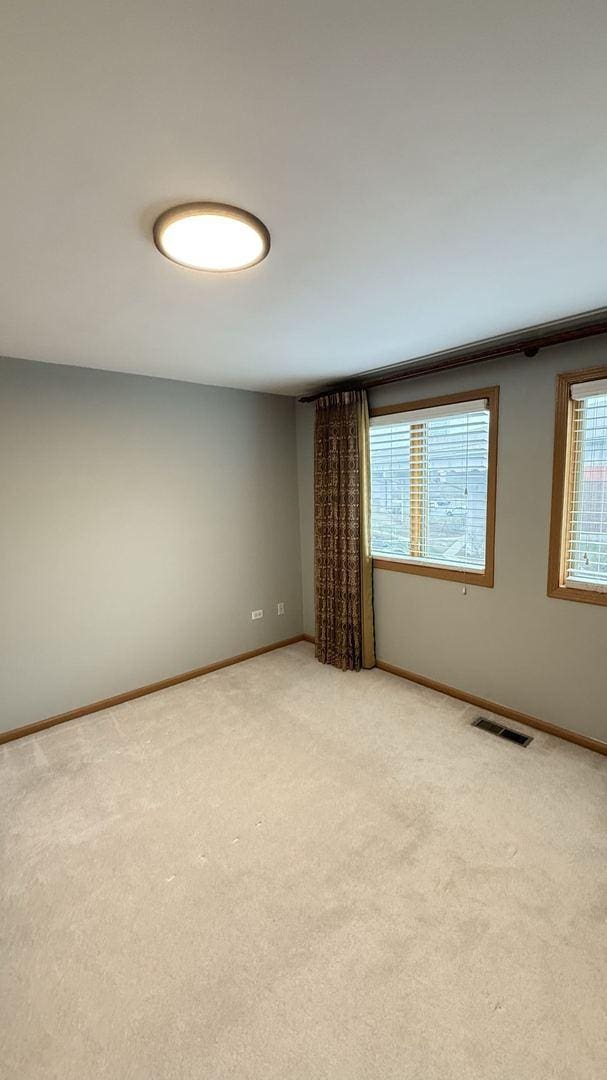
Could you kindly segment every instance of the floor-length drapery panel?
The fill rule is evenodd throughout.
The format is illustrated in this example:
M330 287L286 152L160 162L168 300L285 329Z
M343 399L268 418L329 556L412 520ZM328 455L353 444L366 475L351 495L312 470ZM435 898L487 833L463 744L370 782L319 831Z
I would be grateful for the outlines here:
M366 391L354 390L325 395L317 400L315 424L315 577L316 655L320 661L344 669L357 670L375 665L372 594L372 568L369 544L370 487L368 437L368 408Z

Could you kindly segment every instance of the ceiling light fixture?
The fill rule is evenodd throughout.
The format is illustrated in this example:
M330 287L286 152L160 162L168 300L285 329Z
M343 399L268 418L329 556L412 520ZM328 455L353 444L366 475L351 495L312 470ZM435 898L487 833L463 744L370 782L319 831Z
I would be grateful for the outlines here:
M230 205L208 202L198 202L181 205L167 210L156 220L153 231L154 241L159 251L170 260L192 269L214 272L226 272L247 269L262 261L270 251L270 234L265 225L251 213Z

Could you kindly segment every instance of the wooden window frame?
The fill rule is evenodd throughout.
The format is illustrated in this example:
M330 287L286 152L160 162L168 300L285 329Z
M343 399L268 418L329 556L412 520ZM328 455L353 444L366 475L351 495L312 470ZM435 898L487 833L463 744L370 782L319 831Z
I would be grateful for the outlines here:
M483 388L409 402L372 408L369 413L370 417L390 415L483 399L487 400L490 419L489 424L485 569L482 572L469 569L461 570L430 563L418 564L412 562L376 557L372 559L374 569L402 572L427 577L457 581L469 585L476 585L490 588L494 587L494 560L497 477L498 424L499 414L499 386Z
M548 569L547 597L607 606L607 592L592 589L592 587L579 588L565 584L566 531L569 527L569 504L573 481L572 471L573 457L571 450L573 413L574 409L570 393L572 385L594 380L607 378L607 366L601 366L557 375L554 439L553 470Z

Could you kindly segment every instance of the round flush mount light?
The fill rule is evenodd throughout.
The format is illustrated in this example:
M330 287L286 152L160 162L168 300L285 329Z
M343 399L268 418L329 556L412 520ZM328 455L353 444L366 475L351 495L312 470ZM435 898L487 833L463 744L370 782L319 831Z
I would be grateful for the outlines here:
M188 268L213 272L227 272L247 269L262 261L270 251L270 234L265 225L251 213L230 205L208 202L197 202L178 206L163 212L154 224L154 241L159 251L169 259Z

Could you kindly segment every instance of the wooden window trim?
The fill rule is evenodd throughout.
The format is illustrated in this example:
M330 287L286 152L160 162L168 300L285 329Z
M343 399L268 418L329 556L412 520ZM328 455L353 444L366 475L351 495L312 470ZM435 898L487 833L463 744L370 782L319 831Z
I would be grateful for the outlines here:
M498 434L499 400L499 385L408 402L372 408L369 413L370 417L395 414L486 398L490 415L488 457L486 545L485 567L483 571L453 569L436 564L416 564L412 562L376 557L372 560L374 569L402 572L422 576L455 581L490 588L494 587L494 565Z
M607 378L607 365L557 375L552 488L547 593L548 597L607 606L607 593L589 588L579 588L565 584L565 562L567 546L565 532L569 526L568 513L569 500L573 479L572 473L573 456L570 451L572 438L573 403L569 393L572 385L593 380Z

